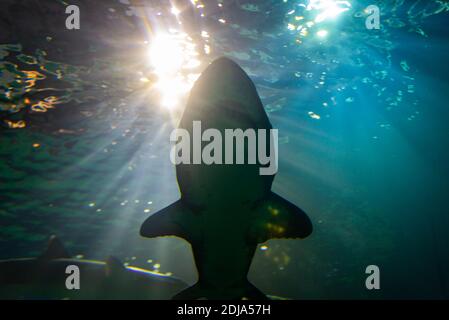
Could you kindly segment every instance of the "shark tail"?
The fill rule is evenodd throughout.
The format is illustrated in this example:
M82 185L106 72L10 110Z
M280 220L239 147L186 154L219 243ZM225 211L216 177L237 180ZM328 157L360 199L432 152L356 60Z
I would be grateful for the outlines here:
M196 300L200 299L215 300L268 300L267 296L248 281L242 290L239 287L239 291L234 292L231 290L227 290L224 292L220 292L220 290L213 289L209 289L201 284L201 281L175 295L172 299L175 300Z
M252 216L252 226L248 229L247 239L252 243L263 243L271 239L280 238L306 238L311 234L313 229L311 221L304 211L289 201L270 191L265 198L252 208L248 214ZM141 236L151 238L169 236L174 236L182 238L194 244L201 235L201 229L197 229L198 215L192 212L180 199L179 200L147 218L142 225L140 232ZM211 288L200 281L192 287L188 288L176 295L173 299L184 300L190 300L204 298L213 300L218 299L239 299L246 298L252 300L268 299L264 294L248 281L237 288Z

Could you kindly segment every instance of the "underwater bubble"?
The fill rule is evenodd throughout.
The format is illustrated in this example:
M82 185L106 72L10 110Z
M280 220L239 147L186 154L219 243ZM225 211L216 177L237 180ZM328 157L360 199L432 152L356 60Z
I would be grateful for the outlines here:
M8 126L9 128L14 129L18 129L25 128L26 126L25 120L24 122L23 120L15 121L6 120L4 121Z
M400 63L401 68L405 71L407 72L411 69L410 68L408 64L407 61L403 60Z
M38 63L37 59L35 57L23 54L21 54L17 56L17 59L22 62L26 64L33 65Z
M318 120L321 119L321 116L311 111L309 112L308 113L308 114L310 118Z
M246 3L248 4L242 4L240 7L244 10L252 12L259 12L260 10L258 6L259 5L252 4Z
M390 27L397 28L401 28L405 26L406 24L401 20L396 17L391 17L393 18L388 19L385 21Z
M327 36L328 35L328 31L326 30L319 30L316 34L318 37L323 38Z

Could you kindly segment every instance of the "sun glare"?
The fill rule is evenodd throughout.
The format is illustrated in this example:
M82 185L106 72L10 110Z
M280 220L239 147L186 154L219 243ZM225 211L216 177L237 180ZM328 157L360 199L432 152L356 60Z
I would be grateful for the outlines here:
M320 38L324 38L329 35L328 31L321 29L338 21L337 17L350 10L353 7L349 1L341 0L308 0L308 4L298 4L298 9L290 10L286 15L292 17L288 19L287 25L287 29L293 32L297 32L298 36L297 43L302 43L303 41L309 34L314 33Z
M190 37L184 33L172 30L168 33L157 35L150 43L149 57L157 79L155 86L161 95L161 105L168 109L172 109L179 105L191 88L199 75L198 67L201 65L195 45Z
M317 23L325 21L325 20L335 18L343 12L348 11L351 6L351 4L347 1L323 0L311 0L306 10L316 10L320 13L316 16L315 21Z

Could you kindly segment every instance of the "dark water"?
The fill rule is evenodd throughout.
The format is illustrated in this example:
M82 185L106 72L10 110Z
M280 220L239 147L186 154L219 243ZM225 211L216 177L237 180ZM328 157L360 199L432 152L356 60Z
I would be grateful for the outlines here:
M217 56L226 55L240 63L255 82L271 121L280 133L280 167L273 189L303 208L313 220L316 232L305 241L273 240L261 246L253 262L249 278L266 293L294 298L449 298L449 212L447 208L449 148L447 96L449 91L447 54L449 47L447 27L449 5L447 1L269 1L134 1L135 7L116 1L71 1L81 9L81 30L66 30L65 2L55 0L1 0L0 13L0 259L40 254L50 234L58 234L72 254L102 260L111 253L129 264L175 274L191 284L197 278L188 244L178 239L140 239L139 226L148 215L176 200L179 194L169 154L169 135L180 116L188 89L204 67ZM368 291L365 287L365 268L374 263L381 270L381 291ZM364 9L371 4L380 6L381 30L366 30Z

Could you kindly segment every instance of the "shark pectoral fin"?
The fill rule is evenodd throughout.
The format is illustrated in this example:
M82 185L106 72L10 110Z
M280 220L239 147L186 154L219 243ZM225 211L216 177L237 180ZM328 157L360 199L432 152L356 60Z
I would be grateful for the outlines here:
M188 240L187 234L185 228L181 227L180 218L191 213L189 210L183 203L180 199L172 204L147 218L142 225L140 231L140 235L144 237L151 238L167 236L176 236Z
M271 192L269 196L262 202L256 210L255 214L260 216L255 218L257 222L252 229L251 235L258 243L262 243L270 239L277 238L305 238L311 234L313 229L311 221L305 212L295 205L287 200L276 194Z

